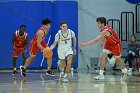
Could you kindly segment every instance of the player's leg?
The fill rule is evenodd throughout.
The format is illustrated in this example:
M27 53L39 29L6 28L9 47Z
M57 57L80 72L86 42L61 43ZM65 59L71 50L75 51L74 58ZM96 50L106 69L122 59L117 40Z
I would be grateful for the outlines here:
M76 55L73 54L72 59L71 66L73 69L73 65L75 60Z
M30 57L26 60L24 65L23 68L26 69L34 59L35 58L37 53L39 50L38 45L37 47L37 43L36 45L35 43L31 41L30 46Z
M59 67L60 71L60 78L64 76L64 70L66 66L66 60L64 59L60 59L60 63Z
M64 77L63 81L65 82L69 82L68 81L67 75L70 74L72 63L73 55L73 51L71 47L70 47L66 49L66 61L67 63Z
M73 54L71 65L71 71L70 72L72 77L73 77L74 71L73 65L75 60L76 55Z
M73 54L69 54L67 57L67 63L65 73L63 80L64 82L68 82L68 74L70 73L72 60L73 56Z
M21 75L25 77L26 75L26 69L34 59L36 55L34 55L30 54L30 56L25 62L24 66L20 66L21 74Z
M17 71L16 70L16 62L19 54L19 50L18 49L14 49L16 50L13 50L13 55L12 53L13 57L13 71L12 75L14 75L15 76Z
M115 56L116 60L120 66L120 69L124 69L125 65L124 67L124 62L122 60L120 56Z
M52 62L52 58L53 57L47 59L48 68L47 66L47 73L45 74L49 75L54 76L54 74L52 70L51 71Z
M23 61L23 67L26 61L26 52L24 52L22 53Z
M48 66L47 69L50 69L52 65L52 57L50 58L48 58L47 61Z
M66 59L65 61L66 55L64 54L66 54L65 50L67 49L59 48L58 49L57 54L58 52L58 57L60 61L59 67L60 71L60 77L63 77L64 76L64 72L66 65Z
M127 68L126 70L125 65L123 61L122 60L121 56L115 56L116 60L120 66L120 68L122 72L121 80L125 80L127 76Z
M67 64L65 73L68 74L70 73L72 60L73 56L74 55L68 55L67 58Z
M122 72L121 80L125 80L127 76L127 68L126 70L125 65L121 57L121 53L122 47L121 49L121 44L118 44L112 47L112 52L115 56L116 60L120 66L120 68Z
M23 67L25 69L29 66L36 56L37 55L34 55L30 54L30 56L26 61Z
M35 58L37 53L39 50L37 46L38 45L35 45L31 43L30 44L30 56L25 62L24 66L20 66L21 74L21 75L25 77L26 75L26 69L34 59Z
M103 49L103 51L100 57L100 63L99 67L100 65L99 75L93 78L98 79L104 79L104 73L103 75L105 66L106 59L108 55L110 52L109 50Z
M11 75L16 75L16 71L17 73L16 68L16 63L17 57L13 57L13 74Z

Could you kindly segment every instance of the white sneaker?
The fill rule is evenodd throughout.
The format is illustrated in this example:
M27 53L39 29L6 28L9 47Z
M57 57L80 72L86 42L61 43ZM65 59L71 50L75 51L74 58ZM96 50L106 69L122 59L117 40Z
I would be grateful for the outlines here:
M127 70L126 68L124 73L122 73L121 80L126 80L127 76Z
M94 79L99 80L100 80L104 79L104 75L99 75L95 77L94 78Z
M64 83L68 83L68 78L66 77L64 77L63 80Z
M64 76L64 72L62 70L60 73L60 78L63 78Z

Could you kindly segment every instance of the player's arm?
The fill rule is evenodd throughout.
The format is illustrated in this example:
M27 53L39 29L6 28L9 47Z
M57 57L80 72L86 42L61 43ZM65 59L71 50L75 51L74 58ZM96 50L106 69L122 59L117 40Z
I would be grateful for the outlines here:
M54 41L52 45L51 44L50 48L52 51L56 46L58 41Z
M100 40L103 39L106 34L108 37L108 34L111 34L107 31L102 31L100 35L98 36L93 40L89 41L90 42L80 44L81 48L82 47L90 45L95 44Z
M103 38L101 42L101 47L103 47L105 43L105 39Z
M44 50L44 48L41 44L42 40L43 42L43 38L44 34L43 31L38 31L37 34L37 46L38 46L40 50Z
M74 54L76 54L76 49L77 39L74 32L72 32L73 41L74 45L73 43L74 47Z
M12 45L13 49L15 49L14 42L15 42L15 38L16 36L14 32L12 39Z
M58 32L55 36L55 40L51 46L49 47L53 50L56 46L58 42L59 38Z

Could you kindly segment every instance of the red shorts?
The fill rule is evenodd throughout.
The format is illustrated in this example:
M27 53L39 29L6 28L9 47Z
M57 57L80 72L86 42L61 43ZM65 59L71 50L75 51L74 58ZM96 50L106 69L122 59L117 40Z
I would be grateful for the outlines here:
M33 41L33 39L30 43L30 54L35 55L36 55L39 50L40 50L37 45L37 41ZM48 46L47 45L45 41L42 41L41 44L44 48Z
M23 53L28 51L27 50L26 48L22 49L24 48L15 48L17 49L13 50L13 54L12 52L13 57L18 57L18 55Z
M109 45L105 44L104 49L108 50L114 54L116 56L120 56L121 54L122 49L122 45L123 44L119 43L114 45Z

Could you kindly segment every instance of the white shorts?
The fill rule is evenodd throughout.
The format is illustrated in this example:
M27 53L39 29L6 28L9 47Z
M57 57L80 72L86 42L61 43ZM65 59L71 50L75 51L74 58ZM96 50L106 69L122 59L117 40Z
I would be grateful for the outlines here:
M65 58L69 55L73 55L73 51L71 47L67 48L58 48L58 55L59 59L67 59Z

